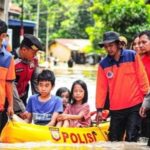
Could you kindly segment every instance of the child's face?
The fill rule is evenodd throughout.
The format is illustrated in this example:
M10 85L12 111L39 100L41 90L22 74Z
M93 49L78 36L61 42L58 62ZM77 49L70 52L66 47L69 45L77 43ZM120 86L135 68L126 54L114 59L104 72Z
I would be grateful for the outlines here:
M66 106L69 100L69 93L66 91L67 92L63 92L61 95L62 101L63 101L63 105L65 105Z
M50 81L39 81L38 86L39 92L43 98L44 97L49 96L53 87Z
M80 102L81 104L84 97L85 92L83 88L82 89L81 85L77 84L74 86L73 93L73 98L77 101L75 102Z

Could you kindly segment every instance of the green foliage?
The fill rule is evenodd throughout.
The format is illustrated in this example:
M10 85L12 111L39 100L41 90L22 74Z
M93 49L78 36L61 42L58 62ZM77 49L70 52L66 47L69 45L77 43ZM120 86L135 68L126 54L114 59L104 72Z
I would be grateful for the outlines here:
M39 28L39 36L45 44L46 34L46 29L48 24L49 32L49 40L52 40L56 38L81 38L88 39L88 35L86 31L87 26L92 26L94 23L93 19L89 10L88 10L91 5L92 4L88 2L90 1L80 0L67 0L67 3L66 0L39 0L40 2L40 7ZM37 4L38 0L35 1L31 0L24 0L24 19L28 19L33 21L37 21ZM21 7L21 1L14 0L12 1L18 3Z
M92 39L94 47L98 48L98 45L95 45L98 43L98 39L102 39L102 36L105 31L113 30L114 31L118 32L122 35L126 37L127 37L128 41L130 42L135 34L139 33L139 32L150 28L150 14L149 16L150 7L149 5L145 5L145 1L143 0L117 0L95 0L94 4L90 9L90 10L93 14L93 17L95 21L95 26L93 27L89 27L86 31L88 32L90 39ZM95 29L97 28L96 24L102 24L104 25L98 26L99 35L97 32L95 36Z
M61 38L84 38L84 39L88 38L88 35L85 30L87 26L93 25L94 23L90 13L88 10L89 6L90 8L90 3L83 0L74 1L72 0L68 0L66 4L66 2L65 0L61 0L60 2L60 6L58 11L56 12L58 13L56 17L61 16L60 19L55 19L54 27L55 25L58 27L56 31L56 32L51 33L51 39L60 37ZM65 10L67 10L68 11L63 11ZM59 25L59 26L56 25L60 24ZM61 9L62 11L60 11Z
M81 38L88 39L92 42L92 46L87 48L87 52L95 51L97 52L104 53L104 50L99 49L98 43L102 40L102 36L105 31L112 30L118 32L123 36L127 37L128 41L131 41L134 35L146 29L150 29L150 6L145 4L145 0L66 0L40 0L40 6L39 29L39 36L45 44L46 34L46 29L48 24L49 39L50 41L56 38ZM37 0L33 1L34 0L24 0L24 18L29 20L36 21L37 19ZM21 5L22 0L13 0L11 1Z

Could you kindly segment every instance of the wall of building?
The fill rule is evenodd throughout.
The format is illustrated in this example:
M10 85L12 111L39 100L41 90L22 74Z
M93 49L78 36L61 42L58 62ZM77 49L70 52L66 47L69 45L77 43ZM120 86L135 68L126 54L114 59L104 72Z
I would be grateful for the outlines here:
M3 21L5 19L4 16L4 0L0 0L0 17Z
M64 46L58 43L54 43L50 45L52 46L49 47L49 49L50 54L53 54L51 55L59 60L59 61L66 62L68 61L71 55L71 50Z

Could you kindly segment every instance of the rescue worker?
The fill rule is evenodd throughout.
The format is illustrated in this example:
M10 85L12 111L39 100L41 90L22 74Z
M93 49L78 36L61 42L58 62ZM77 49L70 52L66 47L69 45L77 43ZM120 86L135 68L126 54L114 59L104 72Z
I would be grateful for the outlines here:
M97 117L97 121L101 120L102 114L102 110L104 106L107 94L109 91L110 111L111 120L110 122L109 141L122 141L126 132L125 140L130 142L132 141L136 142L139 137L139 131L141 122L141 118L139 114L139 110L141 105L143 101L144 95L148 94L149 87L149 83L147 75L140 57L135 51L131 50L122 49L122 47L120 47L119 34L111 31L104 33L103 37L103 41L99 45L104 48L108 54L99 64L98 69L97 79L96 98Z
M7 26L5 22L0 19L0 134L7 121L7 115L9 116L12 116L14 112L13 109L13 98L12 85L14 78L15 80L15 75L14 60L12 56L6 49L2 44L3 40L6 36L7 30ZM5 113L7 112L7 114Z
M122 46L122 48L125 48L123 49L127 48L128 42L127 38L125 36L121 36L120 35L119 40Z
M150 30L144 30L146 31L142 31L139 35L139 46L140 50L142 53L143 54L141 58L145 67L145 69L147 73L149 81L150 84ZM140 114L143 118L142 127L142 133L141 131L142 136L149 137L148 146L150 146L150 108L149 110L150 106L150 93L145 97L145 101L144 101L142 106L140 110Z
M15 113L19 115L22 119L26 118L25 108L28 95L29 85L29 80L31 83L33 94L38 92L36 86L36 81L39 70L38 66L38 62L35 56L38 51L38 50L42 50L42 46L40 42L36 37L31 34L26 34L25 33L24 38L20 45L20 49L19 47L15 52L14 50L15 65L16 79L14 83L14 109Z

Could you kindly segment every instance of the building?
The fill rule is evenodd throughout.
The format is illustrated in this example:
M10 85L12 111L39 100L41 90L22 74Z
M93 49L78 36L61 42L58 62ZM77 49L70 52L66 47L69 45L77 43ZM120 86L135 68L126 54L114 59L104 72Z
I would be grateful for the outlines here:
M1 19L6 21L7 23L8 19L8 12L10 1L11 0L0 0L0 17Z
M53 57L58 59L58 60L62 62L66 62L72 57L75 62L75 63L80 64L84 64L85 62L85 50L86 46L89 46L90 44L89 40L85 39L56 39L50 43L49 46L49 55Z
M22 11L21 7L20 7L16 4L10 3L8 18L8 26L11 31L12 29L12 35L9 36L12 36L12 45L13 49L15 49L20 45L21 37L21 30L23 26L24 32L25 33L27 33L34 34L35 26L36 28L36 23L32 21L28 20L20 20L20 16Z
M16 4L11 3L11 0L0 0L0 18L5 21L8 25L8 33L10 38L10 42L12 46L13 49L15 49L20 45L21 37L21 27L23 27L24 31L24 33L27 33L34 34L35 26L36 28L36 23L32 21L28 20L20 20L20 18L22 11L21 7L20 7Z

